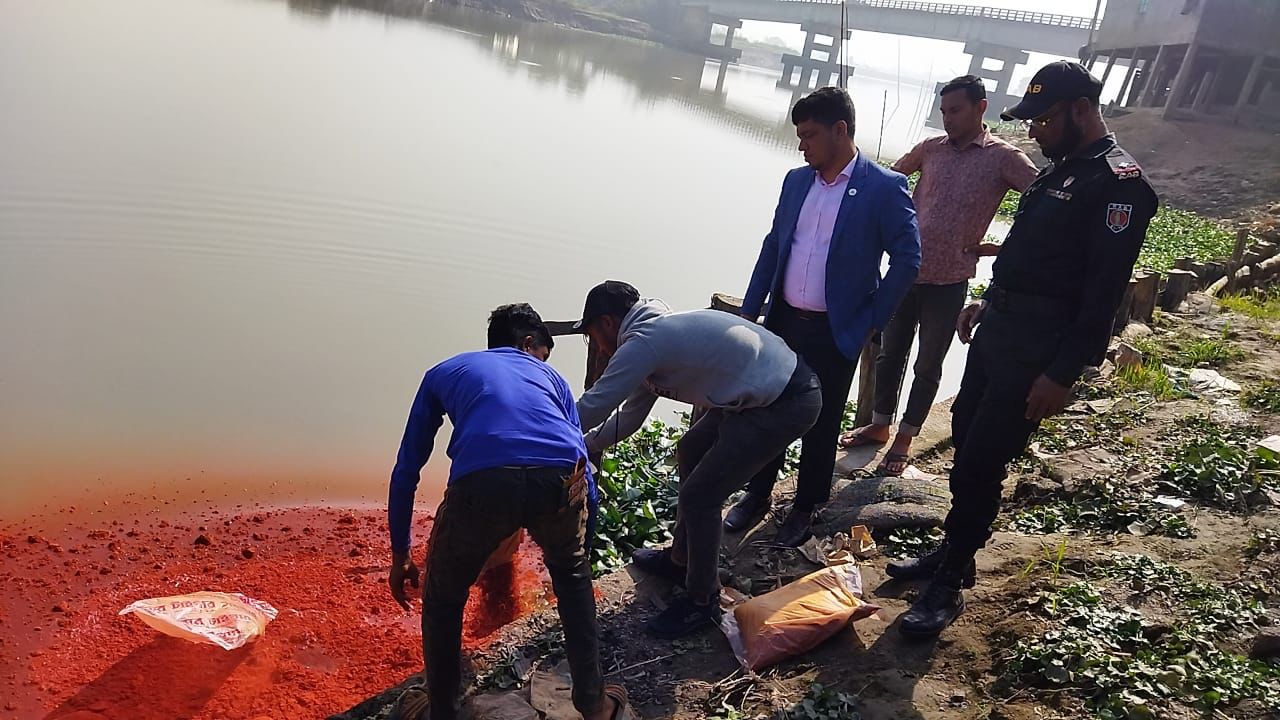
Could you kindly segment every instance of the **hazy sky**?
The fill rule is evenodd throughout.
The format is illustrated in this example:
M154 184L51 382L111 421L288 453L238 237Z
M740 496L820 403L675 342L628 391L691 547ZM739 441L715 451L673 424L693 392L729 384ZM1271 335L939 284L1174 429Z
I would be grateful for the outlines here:
M904 80L925 78L931 80L947 79L968 72L970 59L964 54L962 44L937 40L855 31L846 46L848 62L856 68L873 69L883 72L900 73ZM950 0L954 4L984 6L1092 17L1098 0ZM795 25L746 21L739 33L742 38L761 41L775 38L798 50L804 43L804 33ZM1016 88L1024 86L1036 69L1056 57L1032 52L1027 64L1015 69L1012 85ZM1118 91L1124 73L1113 73L1103 98ZM1102 13L1105 17L1106 0L1102 0ZM1017 44L1016 38L1010 44Z

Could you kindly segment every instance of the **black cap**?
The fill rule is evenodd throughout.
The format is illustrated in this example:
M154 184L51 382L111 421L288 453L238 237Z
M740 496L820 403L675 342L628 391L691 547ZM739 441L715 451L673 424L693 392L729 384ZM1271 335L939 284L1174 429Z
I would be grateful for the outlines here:
M572 329L576 332L585 333L586 325L596 318L607 315L625 316L640 299L638 291L628 283L612 280L608 280L592 288L586 296L582 319L575 323Z
M1001 114L1002 120L1028 120L1041 116L1050 110L1054 104L1063 101L1072 101L1082 97L1096 101L1101 96L1102 82L1096 78L1081 64L1067 61L1056 61L1041 68L1030 82L1021 102L1010 108L1006 108Z

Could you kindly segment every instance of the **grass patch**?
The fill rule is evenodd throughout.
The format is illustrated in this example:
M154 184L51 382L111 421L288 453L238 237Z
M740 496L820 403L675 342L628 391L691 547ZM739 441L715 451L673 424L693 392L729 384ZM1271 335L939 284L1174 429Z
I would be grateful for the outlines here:
M1266 320L1275 320L1280 319L1280 289L1272 289L1268 291L1255 291L1251 293L1231 295L1220 298L1218 302L1222 308L1257 319Z
M1163 342L1152 336L1137 338L1133 343L1134 348L1143 353L1145 365L1171 365L1176 367L1191 368L1203 367L1218 368L1244 358L1245 352L1230 341L1234 333L1228 328L1218 337L1205 336L1201 337L1175 336L1166 338Z
M1157 362L1145 362L1141 364L1122 367L1117 370L1112 380L1113 389L1120 394L1145 393L1157 400L1164 401L1185 397L1186 393L1168 374L1163 365Z
M1177 357L1180 366L1189 367L1204 367L1217 368L1244 358L1244 352L1237 347L1229 343L1226 339L1210 338L1198 338L1190 341L1182 345L1179 349Z
M1041 593L1031 603L1031 612L1049 625L1042 636L1024 638L1013 646L1002 670L1003 682L1055 696L1064 693L1079 698L1094 717L1112 720L1157 717L1164 709L1179 705L1210 714L1249 698L1273 707L1280 703L1280 669L1221 649L1219 644L1240 638L1245 631L1255 628L1264 610L1259 600L1212 583L1200 582L1184 570L1140 556L1119 555L1095 572L1093 578ZM1131 606L1109 599L1102 581L1117 584L1147 607L1151 601L1168 607L1176 617L1172 623L1156 623Z
M1266 412L1280 414L1280 382L1268 379L1254 386L1246 388L1240 398L1241 404L1250 408Z

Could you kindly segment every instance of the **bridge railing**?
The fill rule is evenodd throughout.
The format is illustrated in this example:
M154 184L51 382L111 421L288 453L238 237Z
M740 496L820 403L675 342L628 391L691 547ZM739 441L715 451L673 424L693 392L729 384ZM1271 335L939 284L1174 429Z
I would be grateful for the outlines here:
M849 5L855 7L859 6L964 16L1074 28L1089 29L1093 23L1092 18L998 8L923 1L919 0L848 0ZM819 4L841 4L843 0L778 0L782 2L789 2Z

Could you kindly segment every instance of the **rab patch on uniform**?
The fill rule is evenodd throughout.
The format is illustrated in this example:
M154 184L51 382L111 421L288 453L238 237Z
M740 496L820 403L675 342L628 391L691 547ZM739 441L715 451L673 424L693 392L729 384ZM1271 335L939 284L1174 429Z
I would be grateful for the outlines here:
M1132 204L1127 204L1109 203L1106 219L1107 225L1110 230L1115 233L1119 233L1125 230L1129 226L1132 214L1133 208Z
M1128 161L1123 161L1113 164L1112 170L1118 179L1123 180L1136 178L1141 176L1142 172L1140 167L1135 163Z

